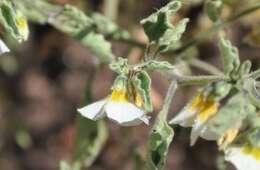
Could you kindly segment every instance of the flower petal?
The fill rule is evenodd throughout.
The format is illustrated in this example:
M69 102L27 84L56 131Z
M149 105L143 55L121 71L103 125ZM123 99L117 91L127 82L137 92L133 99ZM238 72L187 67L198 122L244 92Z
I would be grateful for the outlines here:
M7 53L5 52L10 52L9 48L6 46L4 42L0 39L0 54Z
M79 109L76 110L83 116L93 120L96 120L104 116L105 115L104 108L105 103L106 105L107 100L103 99L105 100L98 101L96 102Z
M149 121L150 117L145 115L142 116L144 117L141 117L129 122L121 123L122 126L135 126L141 124L142 123L146 123L144 124L149 125Z
M172 124L178 124L184 127L188 127L192 126L192 125L194 122L195 115L196 113L189 110L185 108L184 107L183 111L182 111L175 117L171 120L170 121L169 123Z
M191 133L190 141L190 145L193 146L196 142L199 136L207 140L217 140L219 136L215 133L214 133L208 128L207 123L202 123L198 121L195 121L195 123L193 125Z
M228 161L229 161L234 164L235 167L239 170L259 170L260 168L260 160L257 160L252 156L248 154L243 153L243 152L241 147L230 147L226 150L225 151L225 160Z
M115 121L120 124L124 124L125 123L134 121L137 119L138 119L142 118L144 114L143 110L140 109L134 105L128 102L116 102L110 101L106 104L105 109L105 110L107 114L108 118L112 119L111 120Z

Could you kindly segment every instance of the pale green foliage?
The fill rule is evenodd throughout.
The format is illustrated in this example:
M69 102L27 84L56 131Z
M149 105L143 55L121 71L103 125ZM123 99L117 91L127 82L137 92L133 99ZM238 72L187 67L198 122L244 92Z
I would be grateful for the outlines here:
M221 55L223 62L223 67L225 74L231 75L238 70L240 63L238 51L236 47L232 46L231 42L230 41L223 38L221 38L219 42L219 47L221 54Z
M144 103L144 109L148 112L152 112L153 108L151 100L151 93L150 95L151 89L151 80L147 72L143 71L139 72L131 79L131 81L133 84L138 93L140 94Z
M242 126L243 122L247 117L250 114L255 113L255 109L254 106L249 103L246 97L243 93L239 93L235 95L219 110L219 111L215 117L210 121L210 127L212 131L220 135L227 131L228 129L235 128L239 128Z
M81 11L77 9L77 8L70 5L66 5L59 11L58 11L54 14L49 16L48 21L48 22L59 30L74 37L80 36L83 34L87 33L91 30L92 30L93 25L93 21Z
M74 150L74 154L73 159L74 157L74 162L82 166L86 167L90 166L97 156L102 148L107 138L107 129L103 121L104 120L102 120L95 122L88 119L84 118L80 115L77 115L77 125L76 129L77 129L76 137L76 141Z
M124 30L104 16L98 13L91 13L90 16L92 19L97 29L97 31L101 33L107 37L115 39L129 39L130 37L129 33L125 30Z
M156 44L161 52L169 50L171 48L175 47L175 44L177 44L183 32L185 31L188 20L187 18L184 19L179 22L174 26L172 25L170 19L170 15L178 11L181 6L181 2L179 1L172 1L165 6L160 9L159 10L148 17L142 20L141 23L143 26L145 32L148 37L151 44Z
M205 3L205 10L208 16L213 22L217 21L220 17L221 13L223 7L222 0L206 0Z
M228 95L232 87L232 85L231 84L224 81L218 81L220 82L215 82L210 84L202 89L203 93L205 94L205 93L211 96L217 100L218 101L222 99Z
M148 71L161 70L161 71L164 70L162 71L170 70L174 70L175 68L175 66L174 66L168 62L166 61L161 61L151 60L147 62L146 61L144 68L144 69Z
M153 128L149 139L149 145L147 165L149 170L162 170L165 165L166 158L168 151L169 146L173 138L174 134L174 132L172 128L167 124L164 111L161 111L158 115L157 117Z
M123 74L125 75L129 73L129 67L127 61L128 60L120 57L118 57L116 61L112 62L109 66L110 66L110 69L119 74Z
M81 39L80 41L87 47L88 47L91 52L99 59L98 61L102 63L110 63L115 57L112 52L111 48L111 44L105 40L103 35L101 34L97 34L93 32L90 32L82 38Z
M39 0L35 3L28 3L27 0L18 0L18 4L22 7L21 8L28 18L32 18L33 21L43 24L49 23L50 24L59 30L81 41L84 46L88 47L91 52L98 58L98 62L103 63L110 63L115 57L112 52L111 45L108 41L106 41L103 35L96 33L96 27L94 21L89 17L77 8L70 5L65 5L64 7L52 4L42 0Z
M26 40L27 40L28 36L28 33L27 22L25 18L21 12L11 1L7 0L2 0L0 3L0 25L2 25L5 30L6 33L19 42ZM19 22L21 22L23 27L24 27L23 30L19 24Z

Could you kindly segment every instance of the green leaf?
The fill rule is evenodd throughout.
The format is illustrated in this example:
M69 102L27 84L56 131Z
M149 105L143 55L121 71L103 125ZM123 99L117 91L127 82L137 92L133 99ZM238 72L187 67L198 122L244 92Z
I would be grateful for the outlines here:
M115 57L113 53L112 54L111 44L107 41L105 40L103 35L94 33L95 32L91 32L89 33L81 39L81 43L88 47L92 54L93 53L99 60L99 62L104 63L109 63L114 60Z
M49 17L48 22L59 30L74 37L76 36L80 36L83 34L90 32L93 28L93 22L91 18L90 18L77 8L70 5L66 5L60 10L55 12L58 14L53 14L55 15Z
M127 62L127 59L126 59L119 57L118 57L116 61L113 62L109 65L110 69L119 74L126 75L129 73L129 66Z
M29 31L27 21L26 19L21 12L11 1L7 0L4 0L0 2L0 23L3 27L6 33L19 42L27 40L29 35Z
M76 139L74 151L74 163L77 164L81 165L83 167L89 167L97 157L105 143L108 136L108 134L107 129L103 120L95 121L90 120L83 117L79 114L77 116L76 123L77 121L76 130Z
M168 153L169 146L172 140L174 135L174 131L173 130L167 123L165 119L164 113L162 110L158 115L156 120L151 134L149 138L148 158L147 163L149 164L147 165L149 170L162 170L165 165L167 153Z
M242 124L246 117L254 111L254 107L248 103L246 98L244 94L240 93L239 93L235 95L219 110L219 111L214 118L210 120L209 125L211 131L216 133L220 135L224 134L225 131L229 129L234 128L238 128L242 126Z
M44 24L49 23L57 29L81 41L82 44L90 49L91 52L96 56L100 63L110 63L115 57L112 52L111 45L108 41L106 41L103 35L95 32L96 30L95 24L92 19L83 12L75 7L69 5L61 6L52 4L42 0L38 0L32 3L28 3L27 0L18 0L20 6L23 11L29 18L38 23Z
M151 60L146 63L145 64L144 70L145 69L147 71L151 71L158 70L162 71L162 70L166 71L164 70L173 70L176 68L173 65L166 61L161 61Z
M170 47L175 45L179 40L182 34L185 30L188 20L189 19L184 19L179 22L175 27L171 24L170 17L170 15L176 12L180 9L181 5L181 1L172 1L165 6L160 9L156 12L152 14L148 17L142 20L141 23L143 26L145 32L148 37L151 44L155 44L154 43L158 45L161 52L164 51L168 50Z
M255 128L248 131L245 136L247 141L251 146L256 147L260 147L260 127L256 128Z
M220 17L223 6L222 0L206 0L205 5L205 10L208 16L213 22L217 21Z
M91 17L97 29L97 31L101 33L107 37L115 39L128 39L130 38L130 34L125 30L124 30L117 25L113 22L104 16L98 13L91 13L90 17Z
M132 82L137 92L141 95L143 102L144 106L143 106L146 111L148 112L152 112L153 108L151 100L151 93L150 95L151 89L151 80L147 72L143 71L142 71L138 73L134 76L134 77L131 82Z
M237 48L233 46L232 45L230 41L225 39L222 37L220 40L218 45L220 50L222 59L223 61L223 66L225 74L233 76L232 75L233 72L233 74L236 73L238 71L240 64L239 56Z
M186 29L187 24L189 20L190 19L184 18L186 19L183 19L176 24L176 26L166 30L164 35L159 39L160 51L166 51L170 49L173 49L178 46L178 42L180 39L182 35Z

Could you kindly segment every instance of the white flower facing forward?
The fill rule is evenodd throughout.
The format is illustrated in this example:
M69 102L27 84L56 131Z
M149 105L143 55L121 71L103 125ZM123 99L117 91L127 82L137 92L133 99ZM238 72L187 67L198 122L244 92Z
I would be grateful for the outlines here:
M209 119L217 113L218 109L218 102L216 102L214 98L203 94L204 93L200 93L194 97L191 102L188 103L180 113L169 122L171 124L178 124L184 127L192 127L190 146L194 145L199 136L207 140L216 140L218 139L218 135L210 131L207 125Z
M142 101L138 94L134 98L134 99L133 103L131 103L127 88L127 81L123 78L119 76L115 82L113 87L112 90L112 94L106 98L102 100L96 102L92 104L86 106L77 110L83 116L93 120L96 120L106 116L113 121L123 126L134 126L142 123L149 124L149 119L145 114L145 113L140 107Z
M237 169L238 170L260 170L260 147L256 148L252 147L249 145L245 145L241 147L237 146L236 148L235 146L227 148L225 151L225 160L231 162Z
M0 55L5 53L10 52L9 48L6 46L4 42L0 39Z

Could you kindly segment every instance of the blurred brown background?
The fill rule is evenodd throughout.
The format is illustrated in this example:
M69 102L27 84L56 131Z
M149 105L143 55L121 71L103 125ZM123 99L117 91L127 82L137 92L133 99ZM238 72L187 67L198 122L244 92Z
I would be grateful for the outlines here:
M101 99L108 94L115 75L109 70L107 66L103 66L93 75L95 59L80 43L59 32L47 25L43 26L30 24L30 37L28 41L15 49L13 53L1 56L0 63L0 170L56 170L61 159L70 161L75 133L75 118L77 114L76 110L79 106L85 86L92 76L92 92L93 100ZM154 119L159 110L169 82L157 73L151 75L153 82L153 89L152 93L155 110L151 115L152 119L151 126L141 125L137 127L121 127L106 120L110 136L100 154L89 170L132 170L136 152L145 157L149 133ZM169 151L166 170L216 170L217 147L214 142L205 141L200 139L194 147L189 148L189 130L177 127L175 131L175 137ZM118 15L116 22L131 33L136 40L143 42L147 41L142 29L139 24L140 20L167 3L167 0L120 0ZM260 62L260 50L246 41L245 37L249 34L253 26L260 23L260 10L234 23L225 30L229 38L239 48L241 60L252 59L254 69L259 68ZM183 39L187 40L197 33L206 30L212 24L203 13L203 5L199 2L185 0L183 9L176 18L189 17L191 20ZM220 67L219 53L216 46L217 38L215 34L211 39L201 43L198 48L199 58ZM61 4L69 3L79 7L84 11L98 11L103 13L105 8L103 0L53 0L53 2ZM117 56L127 56L132 63L138 62L144 51L137 48L131 48L127 45L119 42L113 42L113 50ZM193 93L195 88L185 87L178 91L173 101L170 117L177 113ZM224 18L241 9L241 5L232 4L224 8ZM195 74L207 74L198 70L193 69ZM232 165L228 165L229 169L233 169Z

